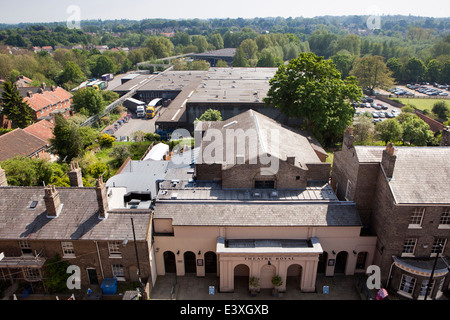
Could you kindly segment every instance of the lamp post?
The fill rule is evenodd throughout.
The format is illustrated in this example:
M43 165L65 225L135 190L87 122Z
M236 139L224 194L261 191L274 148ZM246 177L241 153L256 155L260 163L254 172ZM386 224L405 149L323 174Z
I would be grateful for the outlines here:
M424 300L426 300L428 296L428 294L431 288L432 283L435 270L439 256L440 251L441 253L442 245L440 244L438 244L439 248L437 251L436 257L434 262L432 270L427 286L425 294L425 296Z

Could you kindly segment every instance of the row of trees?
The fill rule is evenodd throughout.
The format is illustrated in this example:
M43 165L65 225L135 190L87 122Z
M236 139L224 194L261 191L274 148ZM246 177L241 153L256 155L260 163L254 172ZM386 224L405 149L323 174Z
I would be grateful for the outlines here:
M353 126L355 139L355 143L364 145L377 143L379 140L383 145L392 142L395 144L417 146L439 146L439 140L430 129L429 125L412 112L408 112L408 108L405 108L401 114L396 118L385 120L374 125L372 116L368 111L359 115Z

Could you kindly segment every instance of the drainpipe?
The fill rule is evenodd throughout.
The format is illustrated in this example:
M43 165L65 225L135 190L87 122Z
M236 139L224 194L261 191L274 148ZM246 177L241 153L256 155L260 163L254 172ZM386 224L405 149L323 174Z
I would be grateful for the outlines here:
M386 286L386 290L388 287L388 285L391 277L392 269L395 263L395 260L391 265L387 281Z
M101 271L102 279L104 279L104 276L102 264L99 250L98 243L97 241L94 241L96 245L98 255L100 267Z

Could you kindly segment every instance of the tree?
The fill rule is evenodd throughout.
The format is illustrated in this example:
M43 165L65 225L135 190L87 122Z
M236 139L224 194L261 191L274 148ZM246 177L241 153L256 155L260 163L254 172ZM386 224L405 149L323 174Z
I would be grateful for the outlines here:
M264 49L259 58L256 66L259 67L276 67L280 66L283 62L282 58L276 57L268 50Z
M287 66L281 65L275 75L270 81L271 86L265 99L266 105L273 105L290 118L304 119L307 130L313 133L322 142L335 140L343 133L346 127L352 123L354 112L351 102L359 100L363 94L358 86L354 77L349 77L343 80L331 60L327 60L312 53L301 53L297 59L291 60Z
M403 131L402 127L396 119L387 119L387 120L380 122L377 123L375 127L376 132L379 139L385 142L385 144L392 142L400 141L402 139Z
M425 77L426 67L422 60L419 59L415 57L411 57L408 61L405 66L405 80L409 82L416 82L423 81Z
M7 118L12 121L12 126L15 128L24 128L31 124L33 119L31 109L21 96L20 93L15 84L10 81L5 81L3 85L3 91L1 101L3 105L2 114L6 115Z
M397 58L391 58L387 61L386 65L392 72L392 76L394 77L396 81L400 81L402 78L402 72L403 66L399 59Z
M439 61L435 59L433 59L429 61L427 65L426 72L427 80L431 82L436 82L440 80L441 65Z
M373 117L372 116L369 112L365 112L361 114L357 117L357 118L353 125L353 133L355 138L355 142L362 142L366 141L373 135L374 131Z
M445 101L439 101L434 104L432 108L432 112L436 114L440 119L447 120L450 110Z
M251 39L247 39L243 41L240 46L241 51L247 60L256 59L256 55L258 51L258 47L255 41Z
M403 131L403 142L408 142L412 144L412 145L421 146L429 145L433 144L434 135L432 131L430 130L429 125L417 116L413 115L403 122L401 124Z
M73 124L68 122L61 114L56 114L55 119L55 126L53 131L54 137L50 141L53 147L61 162L70 162L73 158L77 157L81 154L83 146L83 142L80 134L77 127Z
M62 73L60 76L60 83L69 83L67 82L76 83L81 83L86 77L79 66L74 62L72 61L67 61L64 68Z
M67 269L70 265L68 261L63 261L57 253L53 258L47 260L44 265L44 278L45 278L44 282L47 289L50 293L59 293L64 292L67 288L67 281L70 275L67 273Z
M375 88L388 88L392 86L395 80L392 77L392 73L387 67L384 61L384 58L380 56L365 56L356 60L353 68L350 73L351 75L355 76L358 80L359 85L368 88L372 93Z
M203 113L200 117L201 118L196 119L196 121L222 121L222 116L219 110L209 109Z
M113 61L110 57L102 55L97 60L93 69L92 70L92 75L97 77L101 77L101 75L111 73L115 73L117 68Z
M92 116L101 113L104 109L104 101L101 93L93 88L87 88L80 90L76 91L73 97L73 102L72 106L76 112L79 112L88 116Z
M47 184L51 183L54 170L53 165L47 159L29 158L22 156L17 156L2 162L1 166L6 172L8 179L8 184L12 186L42 186L43 183Z
M331 57L331 58L336 66L337 69L341 74L342 79L344 79L350 75L350 71L352 67L355 57L350 54L351 53L345 50L342 50L337 53Z

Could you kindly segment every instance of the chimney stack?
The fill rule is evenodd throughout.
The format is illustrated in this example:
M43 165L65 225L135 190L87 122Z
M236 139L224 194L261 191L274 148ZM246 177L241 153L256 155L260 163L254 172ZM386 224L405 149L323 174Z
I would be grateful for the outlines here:
M381 164L385 172L388 179L391 179L393 176L395 165L396 160L395 149L392 143L390 143L385 147L387 148L383 151Z
M351 127L347 127L347 128L344 133L343 146L344 146L348 149L354 148L353 147L354 139L353 130Z
M83 187L82 174L81 168L79 166L78 162L71 162L70 165L70 170L68 173L68 175L71 187Z
M107 189L102 177L99 177L97 180L96 190L98 206L99 208L99 219L106 219L108 216L108 212L107 212L109 208L107 196Z
M44 188L45 194L44 199L47 211L47 217L50 218L57 218L62 210L62 206L59 193L53 185L49 185Z
M441 139L440 146L450 146L450 126L448 126L443 129Z
M0 187L4 186L8 186L7 181L6 175L6 171L5 170L1 168L1 165L0 167Z

